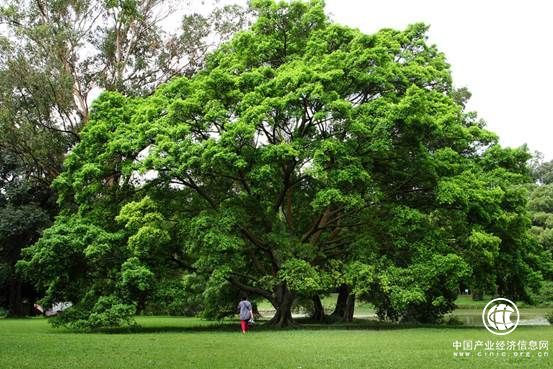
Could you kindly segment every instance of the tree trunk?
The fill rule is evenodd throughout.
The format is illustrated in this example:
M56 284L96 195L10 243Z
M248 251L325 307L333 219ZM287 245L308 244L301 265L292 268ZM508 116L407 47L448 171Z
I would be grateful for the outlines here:
M338 297L336 303L335 309L331 315L334 317L338 318L342 318L344 315L346 307L347 300L349 295L349 286L345 284L342 284L338 289Z
M324 321L325 317L325 314L323 306L320 298L317 294L312 296L313 306L314 307L311 318L314 320L319 321Z
M342 284L338 289L338 296L335 308L332 314L332 316L342 321L351 322L353 319L354 310L355 306L355 295L350 293L350 288L347 284Z
M8 301L9 308L8 308L10 316L22 316L23 314L21 290L22 286L20 281L16 278L12 278L10 281L9 292L9 303Z
M342 320L347 322L351 322L353 319L355 304L355 295L353 294L349 294L347 298L346 305L344 313L342 317Z
M143 315L146 305L146 296L143 294L138 295L137 304L136 314L139 315Z
M273 317L268 323L277 327L286 327L296 325L292 318L291 310L294 299L294 296L283 283L277 287L275 302L274 300L273 304L276 309L275 315Z
M483 299L484 293L483 295L483 290L476 288L472 290L472 300L475 301L482 301Z
M253 315L255 320L259 319L263 316L259 312L257 303L253 302L252 303L252 309Z

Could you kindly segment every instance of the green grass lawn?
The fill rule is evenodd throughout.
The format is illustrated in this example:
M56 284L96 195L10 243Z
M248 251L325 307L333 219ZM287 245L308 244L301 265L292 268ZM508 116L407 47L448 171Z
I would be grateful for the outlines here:
M292 330L272 330L258 326L250 333L244 336L240 333L236 322L226 322L222 325L191 318L169 317L139 317L138 321L143 327L135 332L87 333L76 333L62 329L51 328L45 319L0 319L0 368L226 368L292 368L297 369L318 368L548 368L553 367L553 359L534 355L529 358L453 357L453 340L478 340L549 340L553 346L553 328L549 326L520 327L506 338L492 335L483 328L467 327L410 327L388 326L365 322L358 322L352 325L327 328L319 326L309 326Z

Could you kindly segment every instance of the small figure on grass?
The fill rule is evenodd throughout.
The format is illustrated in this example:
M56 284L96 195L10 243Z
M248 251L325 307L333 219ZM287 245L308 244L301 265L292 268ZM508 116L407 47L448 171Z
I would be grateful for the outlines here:
M254 320L253 311L252 305L250 301L248 301L247 296L244 295L238 305L239 315L240 313L240 318L242 333L245 334L248 330L250 324L254 324Z

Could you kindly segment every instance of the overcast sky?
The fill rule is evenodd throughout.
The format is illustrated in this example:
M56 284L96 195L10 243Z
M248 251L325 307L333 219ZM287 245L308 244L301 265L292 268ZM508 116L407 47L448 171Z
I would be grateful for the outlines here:
M460 1L418 0L327 0L327 10L336 22L357 28L367 33L373 33L382 27L404 29L408 24L422 21L430 26L430 42L436 44L446 55L452 69L454 82L457 87L466 87L473 93L469 108L476 111L488 124L488 128L498 134L504 146L518 146L527 143L532 151L537 150L542 152L548 160L553 159L553 2L545 0L507 1L464 0Z

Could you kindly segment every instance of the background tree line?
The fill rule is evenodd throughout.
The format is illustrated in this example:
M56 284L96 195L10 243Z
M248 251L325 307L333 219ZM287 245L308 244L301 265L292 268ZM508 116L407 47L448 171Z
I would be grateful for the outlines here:
M37 297L36 292L15 273L15 263L20 257L20 250L36 241L43 229L50 225L59 211L51 185L62 169L65 156L79 140L79 133L89 120L90 99L101 90L118 91L130 96L146 96L160 84L177 75L193 75L203 64L205 55L237 30L243 28L250 20L246 10L234 5L220 6L216 3L182 2L158 0L26 0L5 2L0 8L0 150L2 178L0 232L0 306L7 308L10 314L19 315L27 313ZM163 25L175 10L184 13L177 31L171 32ZM201 6L212 10L200 14Z

